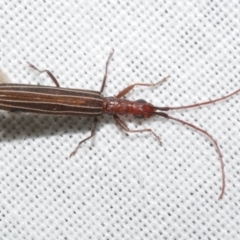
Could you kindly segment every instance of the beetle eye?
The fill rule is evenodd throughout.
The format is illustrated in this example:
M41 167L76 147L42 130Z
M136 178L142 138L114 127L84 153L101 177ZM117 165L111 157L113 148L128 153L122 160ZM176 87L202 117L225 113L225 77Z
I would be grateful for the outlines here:
M145 118L141 115L134 115L135 118L139 118L140 119Z
M136 100L136 102L141 103L148 103L143 99L138 99L140 100Z
M136 102L141 103L146 103L146 101L142 99L138 99L140 100L136 100ZM138 114L134 115L134 117L141 119L145 117L141 115L136 115Z

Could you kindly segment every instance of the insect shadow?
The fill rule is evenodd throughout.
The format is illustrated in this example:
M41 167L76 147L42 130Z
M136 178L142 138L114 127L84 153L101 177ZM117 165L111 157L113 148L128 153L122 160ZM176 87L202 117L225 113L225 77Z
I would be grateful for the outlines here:
M56 116L40 115L21 113L6 113L2 112L0 119L0 130L1 142L6 141L6 142L15 139L20 139L37 138L41 136L47 137L60 135L67 134L74 135L80 133L81 135L87 133L91 128L91 124L89 124L89 119L69 116Z

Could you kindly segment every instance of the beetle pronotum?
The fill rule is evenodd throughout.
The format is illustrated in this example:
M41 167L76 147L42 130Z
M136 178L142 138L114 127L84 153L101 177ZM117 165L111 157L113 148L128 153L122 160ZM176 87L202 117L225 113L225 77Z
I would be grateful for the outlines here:
M134 133L139 132L149 132L154 135L161 144L160 137L150 128L146 129L134 130L129 129L125 122L118 116L131 114L139 118L149 118L154 116L158 116L175 121L188 126L206 135L214 144L218 153L221 165L222 181L222 189L219 198L220 200L222 198L225 190L225 176L223 159L221 151L216 140L206 131L192 124L177 118L172 117L165 113L167 111L182 109L192 108L214 103L230 97L240 92L240 89L237 90L223 97L217 99L185 106L175 107L157 107L143 100L132 101L122 98L136 86L155 86L162 83L168 79L166 78L156 83L136 83L129 86L124 89L114 97L104 97L102 95L107 77L108 65L113 54L113 50L109 56L105 68L105 72L100 91L61 88L57 80L49 70L40 70L30 63L29 66L41 73L46 72L56 85L56 87L34 85L14 84L6 83L7 77L0 70L0 78L4 83L0 85L0 109L12 112L18 111L34 113L57 115L67 115L78 116L93 117L93 121L90 136L80 141L78 145L70 156L75 155L81 144L94 136L97 123L97 117L106 114L112 115L118 125L128 132Z

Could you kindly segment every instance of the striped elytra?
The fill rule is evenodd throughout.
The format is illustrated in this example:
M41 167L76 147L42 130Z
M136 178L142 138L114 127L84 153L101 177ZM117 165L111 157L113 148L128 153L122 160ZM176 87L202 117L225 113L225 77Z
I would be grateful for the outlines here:
M43 86L34 85L12 84L0 84L0 108L12 112L19 111L24 112L44 114L59 115L86 116L98 116L102 115L103 107L103 99L101 93L96 91L92 91L77 89L72 89L62 88Z

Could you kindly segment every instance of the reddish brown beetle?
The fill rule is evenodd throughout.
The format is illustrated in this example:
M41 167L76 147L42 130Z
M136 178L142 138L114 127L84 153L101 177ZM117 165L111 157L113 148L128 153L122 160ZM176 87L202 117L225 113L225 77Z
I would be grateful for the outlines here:
M115 97L103 97L102 93L104 89L107 76L108 64L113 54L113 50L110 54L106 63L105 72L102 84L100 91L61 88L57 80L49 70L38 70L34 65L29 64L31 67L41 73L46 72L56 85L56 87L33 85L14 84L6 83L0 84L0 109L6 110L11 112L18 111L43 114L60 115L85 116L94 118L90 136L80 141L78 145L70 156L74 156L81 144L94 136L97 123L97 117L106 114L112 115L116 121L125 131L134 133L139 132L149 132L154 135L161 144L160 138L155 132L150 129L131 130L119 116L123 114L126 115L131 114L139 118L149 118L155 116L160 116L164 118L176 121L188 126L204 134L214 143L220 159L222 176L222 189L219 198L220 200L223 196L225 188L225 176L223 159L221 151L216 140L206 131L192 124L177 118L172 117L165 113L166 111L174 110L192 108L214 103L230 97L240 92L240 89L237 90L223 97L217 99L191 105L176 107L157 107L143 100L133 101L121 98L124 96L137 86L155 86L167 80L166 78L154 84L136 83L129 86L124 89ZM0 78L6 80L6 76L0 72Z

